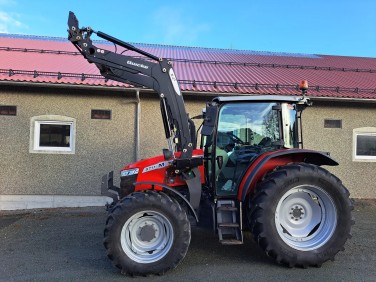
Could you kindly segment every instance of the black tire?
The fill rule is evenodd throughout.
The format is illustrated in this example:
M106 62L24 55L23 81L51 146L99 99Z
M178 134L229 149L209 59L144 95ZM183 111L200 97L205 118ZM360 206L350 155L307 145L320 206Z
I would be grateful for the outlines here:
M181 260L185 257L190 243L191 235L190 223L185 212L178 203L162 192L148 190L143 192L134 192L117 203L108 216L104 233L104 245L107 250L107 255L116 267L120 269L122 274L133 276L138 275L144 276L152 274L163 274L168 270L176 267Z
M339 251L344 250L344 245L348 238L351 238L350 231L353 222L351 212L353 208L348 191L342 184L340 180L324 169L315 165L301 163L283 166L267 176L264 180L257 185L254 197L249 202L247 215L254 238L263 250L278 263L292 267L297 266L305 268L309 266L320 267L326 260L332 260Z

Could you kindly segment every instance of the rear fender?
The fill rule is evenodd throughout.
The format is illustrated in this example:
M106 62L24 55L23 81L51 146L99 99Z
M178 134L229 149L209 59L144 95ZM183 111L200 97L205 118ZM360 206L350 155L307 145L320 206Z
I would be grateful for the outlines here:
M244 201L246 197L249 193L253 193L253 191L256 185L263 177L268 171L272 171L277 167L285 165L290 163L294 163L303 162L318 165L318 166L325 165L334 166L338 165L338 162L331 158L328 153L302 149L289 149L283 150L269 152L259 156L255 161L251 163L243 177L238 190L238 201Z

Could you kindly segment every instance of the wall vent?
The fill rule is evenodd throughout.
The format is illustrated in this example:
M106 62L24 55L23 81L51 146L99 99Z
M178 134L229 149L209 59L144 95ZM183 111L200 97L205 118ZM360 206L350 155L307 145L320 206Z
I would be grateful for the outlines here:
M91 119L105 119L110 120L111 118L111 110L104 110L92 109L91 112Z
M325 119L324 122L324 128L342 128L342 120L332 119Z
M0 115L16 116L17 114L17 107L15 106L0 105Z

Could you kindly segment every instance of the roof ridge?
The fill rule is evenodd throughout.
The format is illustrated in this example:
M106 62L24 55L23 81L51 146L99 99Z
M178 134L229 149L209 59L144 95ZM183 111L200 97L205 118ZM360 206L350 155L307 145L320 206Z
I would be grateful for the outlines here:
M295 57L320 58L320 56L315 54L297 53L289 52L267 51L240 49L219 48L213 47L207 47L193 46L179 45L152 43L128 42L133 45L144 46L156 47L169 48L185 48L195 50L219 51L220 52L237 53L250 54L266 56L282 56L286 57L290 56ZM44 40L48 40L62 42L68 42L68 39L64 37L53 36L35 35L22 34L10 33L0 33L0 37L6 38L29 39ZM113 43L106 40L93 40L93 42L101 44L107 44L112 45Z
M361 72L376 73L376 68L359 68L343 67L327 65L318 66L318 65L299 64L273 63L245 62L235 61L221 61L201 59L183 59L171 57L167 57L165 58L174 62L208 64L223 65L251 67L267 67L276 68L299 69L322 70L332 71L351 72ZM81 54L77 51L66 51L57 49L55 50L50 49L26 48L21 48L2 46L0 44L0 51L35 52L45 54L77 55ZM140 56L129 56L136 58L140 58Z
M38 39L56 41L67 41L67 39L62 37L53 36L35 35L24 34L10 33L0 33L0 38L9 38L28 39Z

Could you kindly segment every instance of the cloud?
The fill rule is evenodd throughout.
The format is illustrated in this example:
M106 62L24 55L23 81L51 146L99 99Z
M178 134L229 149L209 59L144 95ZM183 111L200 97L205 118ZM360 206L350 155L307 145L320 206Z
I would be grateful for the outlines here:
M158 31L159 39L164 44L171 44L188 45L192 46L197 40L211 29L209 24L202 22L200 22L193 18L187 13L183 13L179 10L168 7L163 7L154 12L153 16L154 26Z
M11 14L6 12L0 11L0 32L3 33L16 32L18 31L26 28L27 29L28 27L17 19L20 16L13 14ZM0 0L0 2L5 2L4 0Z
M7 5L7 6L10 5L14 5L17 3L13 0L0 0L0 5L4 6Z

